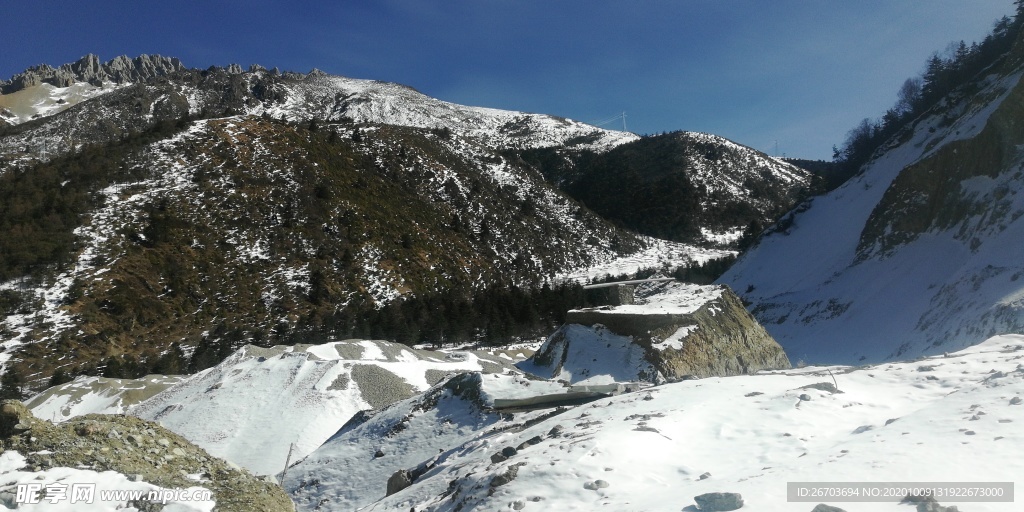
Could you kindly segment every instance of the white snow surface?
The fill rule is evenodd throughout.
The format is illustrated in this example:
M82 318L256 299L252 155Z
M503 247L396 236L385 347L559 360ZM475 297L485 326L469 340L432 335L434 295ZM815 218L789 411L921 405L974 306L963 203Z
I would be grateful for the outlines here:
M313 346L277 347L266 349L247 345L213 368L188 376L156 395L137 403L123 401L107 387L99 386L92 380L79 380L50 391L31 401L33 413L44 419L62 419L90 413L127 414L158 422L211 453L261 475L273 474L283 470L290 448L293 462L312 452L357 412L374 408L374 402L399 400L429 388L428 373L439 376L449 372L484 370L484 364L491 368L510 367L511 362L482 352L462 351L459 358L447 358L447 353L415 350L385 341L349 340ZM365 382L352 375L356 366L373 366L390 380ZM145 383L126 381L120 394L126 394Z
M322 510L354 510L384 497L388 478L398 469L412 469L425 462L439 463L456 455L455 451L465 439L487 432L500 432L507 428L515 428L522 421L544 415L543 411L512 416L499 414L487 409L495 398L519 398L552 392L564 392L565 388L555 383L529 380L517 375L477 374L456 377L468 389L461 396L452 392L450 384L440 383L424 394L397 403L381 411L362 423L344 428L310 455L287 471L284 486L292 496L299 510L312 510L319 504ZM479 390L479 397L472 396Z
M665 314L676 315L685 315L693 313L706 304L720 298L724 290L722 286L692 284L674 281L657 283L644 283L637 288L633 304L614 306L603 306L599 308L605 314L659 315Z
M562 327L546 341L539 353L550 352L556 355L551 365L538 365L533 358L517 364L520 369L530 374L575 385L596 385L649 380L644 375L653 376L659 372L644 358L644 347L633 342L632 337L615 334L602 325L590 327L576 324L567 324Z
M962 348L997 334L1019 331L1024 325L1020 312L1024 307L1024 267L1019 258L1024 222L1017 220L1024 211L1024 187L1020 186L1019 169L1024 160L1024 148L1018 148L1018 156L995 178L971 178L960 185L964 195L982 203L1001 201L1010 222L977 233L978 247L969 247L956 231L984 225L989 214L972 217L949 231L930 231L884 255L872 249L866 258L858 259L858 241L871 213L903 169L930 156L949 143L975 137L1012 89L1019 86L1021 74L990 78L976 97L988 100L968 102L950 109L959 116L951 125L941 114L920 119L908 140L889 148L841 187L792 211L791 227L763 237L718 282L729 285L751 303L751 310L792 359L816 363L864 363L933 354Z
M39 418L57 422L76 416L94 413L101 414L122 414L130 407L184 380L185 376L150 375L139 379L117 379L98 377L80 376L73 381L64 385L51 388L33 397L25 402L27 407Z
M787 503L787 482L1014 482L1019 486L1024 467L1021 451L1024 405L1018 403L1024 391L1024 336L1006 334L948 356L862 367L812 367L742 376L676 382L601 400L514 429L477 431L435 458L434 464L408 488L362 509L434 512L458 510L696 510L692 497L709 492L740 492L747 508L761 512L808 511L821 501L851 512L902 512L911 508L894 502L844 503L826 500L807 503ZM1019 504L984 502L956 503L938 500L974 512L1016 511ZM489 456L507 446L515 447L538 435L542 440L502 462L493 463ZM492 480L515 465L519 465L516 477L507 484L492 487ZM833 375L841 394L807 387L812 384L833 383ZM563 428L560 436L551 435L555 426ZM418 435L429 436L431 424ZM300 510L314 509L300 501ZM608 486L593 485L600 479Z
M250 113L297 119L318 118L336 121L345 116L362 123L376 123L432 129L449 129L466 136L477 138L500 147L546 147L565 144L573 139L586 137L587 141L574 146L601 151L639 139L636 134L604 129L568 119L547 115L459 105L429 97L409 87L393 83L328 75L315 70L300 81L283 84L287 98L283 104L257 105Z
M59 87L46 83L26 88L16 92L0 96L0 118L13 125L17 125L32 120L57 114L77 104L123 87L125 84L104 83L101 87L84 82L79 82L66 87Z
M710 260L735 255L737 251L704 248L686 244L647 237L642 237L647 247L632 254L621 256L611 256L590 266L560 275L555 279L566 281L570 280L584 283L609 276L634 275L638 270L654 268L663 269L671 272L678 267L704 263Z
M42 498L39 503L21 503L16 506L16 510L28 512L40 511L51 512L89 512L138 511L129 505L130 499L120 499L108 493L139 491L144 499L149 492L166 489L140 479L132 480L126 475L112 471L97 472L92 470L63 467L55 467L40 471L26 470L26 458L17 451L5 451L0 456L0 478L5 492L15 493L18 484L43 484L44 490L48 486L57 486L51 499ZM165 512L211 512L216 505L214 500L198 500L171 500L166 502L161 510ZM71 485L94 484L93 500L72 500ZM197 498L210 495L209 490L199 486L195 486L185 489L174 489L183 492L185 496Z

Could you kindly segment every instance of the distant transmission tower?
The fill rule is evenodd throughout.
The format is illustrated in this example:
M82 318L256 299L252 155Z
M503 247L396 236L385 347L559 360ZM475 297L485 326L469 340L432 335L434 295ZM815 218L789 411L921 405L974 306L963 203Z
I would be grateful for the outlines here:
M627 115L625 111L621 112L621 113L609 118L600 121L589 123L595 126L601 126L617 121L621 120L622 126L622 131L627 131L626 119Z

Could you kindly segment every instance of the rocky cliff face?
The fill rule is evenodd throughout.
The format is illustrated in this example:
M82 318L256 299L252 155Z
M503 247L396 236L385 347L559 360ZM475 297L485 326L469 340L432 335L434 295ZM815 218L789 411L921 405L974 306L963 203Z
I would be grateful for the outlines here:
M568 380L573 383L603 383L607 381L640 380L655 382L680 380L688 378L746 374L760 370L790 368L790 363L782 349L746 309L738 298L728 287L690 285L672 282L642 285L635 304L574 310L568 313L565 326L549 338L532 359L519 365L526 371L549 378Z
M116 83L135 82L143 82L155 77L168 75L185 69L179 59L154 55L141 55L133 59L122 55L103 64L96 54L89 54L75 62L62 65L56 68L46 64L33 67L5 81L0 81L0 93L9 94L46 83L58 87L68 87L76 83L84 82L97 86L108 80Z

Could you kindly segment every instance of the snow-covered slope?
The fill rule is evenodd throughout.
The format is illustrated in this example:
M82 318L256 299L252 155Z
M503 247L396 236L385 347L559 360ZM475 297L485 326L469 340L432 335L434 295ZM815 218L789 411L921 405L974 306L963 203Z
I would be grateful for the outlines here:
M94 413L99 414L123 414L131 407L177 384L187 377L183 376L150 375L139 379L124 379L82 376L69 383L52 387L26 400L25 404L38 417L56 422L71 417Z
M602 151L639 138L636 134L605 129L555 116L459 105L432 98L401 84L329 75L316 69L308 73L281 73L253 65L247 72L237 65L203 71L184 68L178 60L144 55L132 60L121 56L103 65L94 54L56 69L46 66L31 69L13 79L19 87L4 82L12 92L0 95L0 120L9 125L19 125L31 120L41 121L0 141L0 162L28 163L34 158L44 159L63 154L83 144L109 142L133 130L142 131L164 118L227 111L252 115L266 115L298 122L316 119L333 123L342 120L448 131L502 149L561 146ZM114 69L109 72L95 72L93 68Z
M516 375L465 373L439 384L422 394L397 403L360 422L354 419L334 436L302 461L287 470L284 486L302 510L353 510L385 497L389 478L399 470L409 470L413 481L428 466L455 456L453 450L465 440L485 431L494 435L509 429L520 428L524 421L545 417L551 411L540 411L513 415L498 413L492 409L495 398L513 398L565 391L561 385L544 381L532 381Z
M17 125L31 120L54 115L82 102L114 90L118 86L110 82L99 86L86 83L77 83L64 87L58 87L45 83L8 94L0 94L0 119L11 125Z
M113 380L100 387L95 379L85 378L51 389L28 403L37 416L47 419L64 420L90 413L127 414L158 422L212 453L242 466L256 474L274 474L284 468L290 449L293 461L313 451L358 411L378 409L427 389L452 371L500 371L511 366L512 360L482 352L466 351L451 353L422 351L383 341L352 340L309 346L261 348L247 345L215 367L185 378L165 377L180 380L163 391L137 403L111 400L115 387L123 397L144 384L128 380Z
M605 150L640 138L632 133L603 129L568 119L547 115L459 105L429 97L409 87L394 83L334 76L315 70L297 80L281 81L274 90L284 101L256 106L250 110L255 114L268 113L273 116L300 119L316 118L336 121L347 117L359 122L437 129L447 129L462 135L481 139L494 147L511 148L530 148L567 145L582 149ZM252 79L267 78L265 71Z
M1024 234L1024 183L1022 173L1024 133L1017 127L1024 98L1020 68L1009 68L986 76L975 94L954 96L924 116L867 164L861 173L828 195L817 197L792 211L718 282L730 285L750 303L753 312L795 361L852 363L943 352L969 346L995 334L1024 331L1024 264L1019 257Z
M523 422L520 429L481 431L443 453L411 486L362 510L442 511L467 510L695 510L693 497L710 492L739 492L747 509L767 512L809 510L822 501L851 512L908 510L908 506L890 502L842 503L821 499L808 503L787 503L787 482L924 482L1007 482L1024 473L1024 459L1018 456L1024 410L1020 397L1024 386L1024 336L1002 336L946 357L865 367L811 367L754 375L684 381L594 402L536 422ZM1013 503L971 503L963 508L976 512L1017 510ZM519 447L511 458L491 460L504 447ZM313 511L315 504L299 503L301 508Z

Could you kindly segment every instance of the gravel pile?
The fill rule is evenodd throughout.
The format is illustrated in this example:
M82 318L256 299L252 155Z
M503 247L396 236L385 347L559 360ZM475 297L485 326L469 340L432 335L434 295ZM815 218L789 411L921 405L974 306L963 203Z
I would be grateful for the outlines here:
M21 402L6 399L0 405L0 442L4 451L14 450L24 455L30 471L39 471L55 467L72 467L102 471L112 470L166 488L183 488L199 485L211 490L219 511L264 511L268 512L293 511L295 507L283 490L275 483L262 480L244 470L212 456L192 443L155 423L128 416L90 414L55 425L35 417Z

